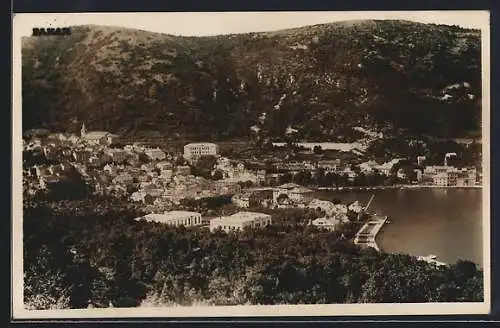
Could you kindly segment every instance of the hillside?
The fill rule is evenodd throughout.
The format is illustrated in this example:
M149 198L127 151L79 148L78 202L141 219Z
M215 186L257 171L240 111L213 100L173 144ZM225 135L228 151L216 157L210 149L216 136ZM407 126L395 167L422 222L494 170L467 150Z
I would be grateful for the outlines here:
M400 21L354 21L311 26L274 32L208 37L181 37L130 29L98 26L79 26L72 28L72 36L27 38L23 40L23 128L45 127L55 130L77 131L84 120L88 128L132 135L145 131L155 131L164 136L193 138L236 139L253 135L282 139L287 134L303 140L334 140L340 136L350 137L354 126L378 127L393 126L436 136L461 136L479 130L481 94L480 32L457 27Z

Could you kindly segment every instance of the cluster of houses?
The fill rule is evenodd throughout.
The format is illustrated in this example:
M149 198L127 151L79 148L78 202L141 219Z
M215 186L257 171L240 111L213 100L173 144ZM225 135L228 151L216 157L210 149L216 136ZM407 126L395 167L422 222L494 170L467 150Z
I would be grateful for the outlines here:
M168 211L155 215L164 204L179 205L182 200L188 198L196 199L231 194L233 203L242 210L234 215L212 219L209 224L210 230L239 231L247 227L263 227L271 224L271 217L265 213L248 212L249 208L257 207L270 208L308 208L320 211L324 215L310 223L315 226L333 230L340 224L347 222L349 212L360 213L363 208L356 202L349 205L337 204L327 201L315 199L313 190L294 183L288 183L273 187L262 187L272 173L261 170L249 170L242 164L220 156L218 145L211 143L191 143L184 146L182 156L169 154L158 148L150 148L137 144L127 145L120 148L112 147L114 135L107 132L94 131L89 133L83 124L80 135L51 134L42 139L35 137L23 142L24 151L34 157L42 157L45 163L25 168L25 176L36 182L38 187L44 189L49 183L57 183L76 170L99 194L118 194L126 196L132 201L150 205L153 213L137 219L177 226L196 226L204 224L200 213L183 211ZM281 172L297 173L303 170L313 172L320 168L325 172L343 175L352 181L361 173L370 174L375 172L387 176L395 175L401 179L406 179L408 170L400 169L401 164L407 158L396 158L382 164L372 161L366 161L354 167L339 160L303 161L285 161L276 163L274 168ZM425 166L425 157L419 155L414 171L416 180L440 186L472 186L476 184L477 174L475 168L457 168L451 163L456 154L450 153L445 155L444 166ZM212 179L191 175L191 165L204 156L212 156L216 158L212 173L220 172L220 178ZM241 182L252 182L253 188L241 189Z

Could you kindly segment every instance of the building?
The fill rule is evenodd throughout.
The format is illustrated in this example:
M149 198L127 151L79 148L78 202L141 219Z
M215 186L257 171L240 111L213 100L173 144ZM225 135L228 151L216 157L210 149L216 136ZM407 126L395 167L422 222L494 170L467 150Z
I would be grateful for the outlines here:
M421 169L416 169L412 170L414 171L417 182L418 182L422 181L423 177L423 174Z
M288 199L294 202L310 202L313 198L313 194L314 194L313 190L307 188L294 183L289 183L273 188L273 202L276 204L280 195L286 195Z
M271 224L271 216L267 214L263 213L253 212L239 212L230 216L212 219L210 222L210 231L213 232L220 229L226 232L235 231L242 231L245 227L255 228L259 228L264 227Z
M195 160L202 156L216 156L219 152L219 146L213 143L191 143L184 146L184 158L188 160Z
M392 171L395 165L399 164L402 161L406 160L406 158L396 158L377 167L378 170L384 175L388 176L392 174Z
M121 149L113 148L109 149L108 149L103 153L108 156L109 156L112 162L115 163L120 164L126 162L128 157L128 153L125 151Z
M155 161L161 161L167 158L166 153L161 150L158 148L154 149L147 149L145 152L145 154L150 160Z
M403 180L407 179L408 175L407 177L406 171L401 168L399 169L398 170L396 174L397 178Z
M362 173L371 173L378 167L378 163L375 161L368 161L360 164L359 167Z
M176 174L182 176L186 176L191 174L191 170L190 166L177 166L176 170Z
M426 180L433 180L433 177L438 174L445 173L449 170L453 168L452 167L442 166L426 166L424 169L422 177Z
M452 167L447 167L450 168L446 171L437 173L433 177L433 184L437 186L441 186L445 187L452 186L460 186L458 187L472 186L476 185L477 173L475 168L462 168L460 169Z
M202 221L201 218L201 214L197 212L183 211L171 211L160 214L149 214L142 217L137 218L136 221L143 220L150 222L156 222L165 224L173 226L192 226L201 225Z
M232 203L239 207L243 208L247 208L250 207L250 193L241 193L243 194L238 194L232 197Z
M103 131L93 131L87 132L86 128L84 123L82 124L81 133L81 139L91 144L111 145L113 138L115 138L118 136L109 132Z
M443 187L455 185L456 184L456 180L454 184L451 177L448 173L449 172L442 172L444 173L439 173L433 176L433 184L437 186L443 186Z
M333 218L321 217L323 218L319 218L312 221L311 224L312 225L318 228L325 229L330 231L334 231L336 227L337 226L342 223L341 221Z

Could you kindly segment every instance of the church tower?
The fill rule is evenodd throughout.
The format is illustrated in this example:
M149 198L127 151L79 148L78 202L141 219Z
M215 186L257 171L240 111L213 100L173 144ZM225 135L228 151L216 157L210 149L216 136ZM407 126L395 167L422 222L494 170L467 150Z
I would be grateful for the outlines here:
M87 131L86 130L85 123L83 123L81 129L81 137L85 137Z

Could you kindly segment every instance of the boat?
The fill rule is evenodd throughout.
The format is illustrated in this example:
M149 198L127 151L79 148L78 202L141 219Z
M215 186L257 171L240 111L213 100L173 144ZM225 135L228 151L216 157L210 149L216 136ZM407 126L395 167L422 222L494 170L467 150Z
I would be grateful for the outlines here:
M426 256L419 256L418 259L420 261L424 261L428 263L433 264L437 266L446 266L446 263L442 262L437 260L437 256L433 254L430 254Z

